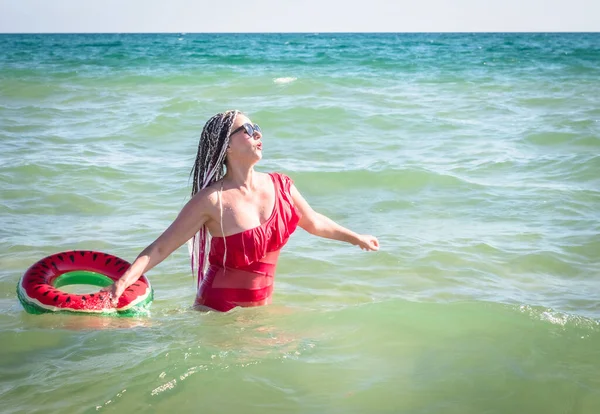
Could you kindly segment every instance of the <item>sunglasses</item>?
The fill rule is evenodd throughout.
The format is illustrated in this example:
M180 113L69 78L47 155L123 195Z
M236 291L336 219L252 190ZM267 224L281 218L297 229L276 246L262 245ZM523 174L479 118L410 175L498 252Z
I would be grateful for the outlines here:
M244 123L246 124L244 124L233 131L231 132L230 137L240 131L245 130L246 134L248 134L251 138L257 132L261 133L261 131L260 127L256 124Z

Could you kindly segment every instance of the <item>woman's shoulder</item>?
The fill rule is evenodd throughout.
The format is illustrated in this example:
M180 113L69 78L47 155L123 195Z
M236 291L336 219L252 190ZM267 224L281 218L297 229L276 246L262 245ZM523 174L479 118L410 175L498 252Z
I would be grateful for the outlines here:
M221 187L221 181L218 181L197 192L191 199L200 207L205 209L210 210L217 207L218 201L218 192Z
M268 175L283 180L291 180L290 176L284 173L276 171L271 171L263 174Z
M285 192L289 193L294 183L292 179L287 174L279 172L269 172L268 175L270 175L272 178L281 189Z

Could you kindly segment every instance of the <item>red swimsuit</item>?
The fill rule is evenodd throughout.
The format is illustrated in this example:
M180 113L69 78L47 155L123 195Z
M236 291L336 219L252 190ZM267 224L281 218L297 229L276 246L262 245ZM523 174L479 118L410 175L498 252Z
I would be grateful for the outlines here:
M209 257L209 266L202 280L197 294L196 305L203 305L219 311L227 311L237 306L257 306L267 304L271 302L276 265L280 250L286 243L296 228L301 216L292 201L291 192L292 181L288 176L277 173L270 173L275 189L275 205L271 215L263 225L225 237L212 237ZM225 268L223 268L223 258L225 254L225 241L227 245Z

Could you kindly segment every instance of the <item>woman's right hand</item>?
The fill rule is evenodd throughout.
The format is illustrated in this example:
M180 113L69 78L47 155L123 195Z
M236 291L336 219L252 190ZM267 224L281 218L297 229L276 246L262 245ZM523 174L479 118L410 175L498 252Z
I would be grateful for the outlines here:
M109 293L111 304L116 307L118 303L119 298L123 293L127 287L122 283L121 278L112 284L103 288L101 291Z

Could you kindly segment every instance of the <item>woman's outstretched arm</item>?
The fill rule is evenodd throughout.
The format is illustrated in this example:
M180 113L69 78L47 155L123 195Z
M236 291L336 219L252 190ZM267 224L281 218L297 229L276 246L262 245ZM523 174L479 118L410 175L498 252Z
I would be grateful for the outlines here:
M345 242L359 246L362 250L375 251L379 249L379 243L376 237L369 235L364 235L358 234L338 224L324 215L313 210L294 185L291 185L291 191L292 199L302 216L298 225L311 234L317 236Z
M174 251L190 239L206 222L209 218L208 208L210 201L205 192L200 192L187 203L173 222L158 238L141 252L131 266L114 284L104 289L111 293L113 301L116 301L129 286L137 281L140 276L160 263Z

